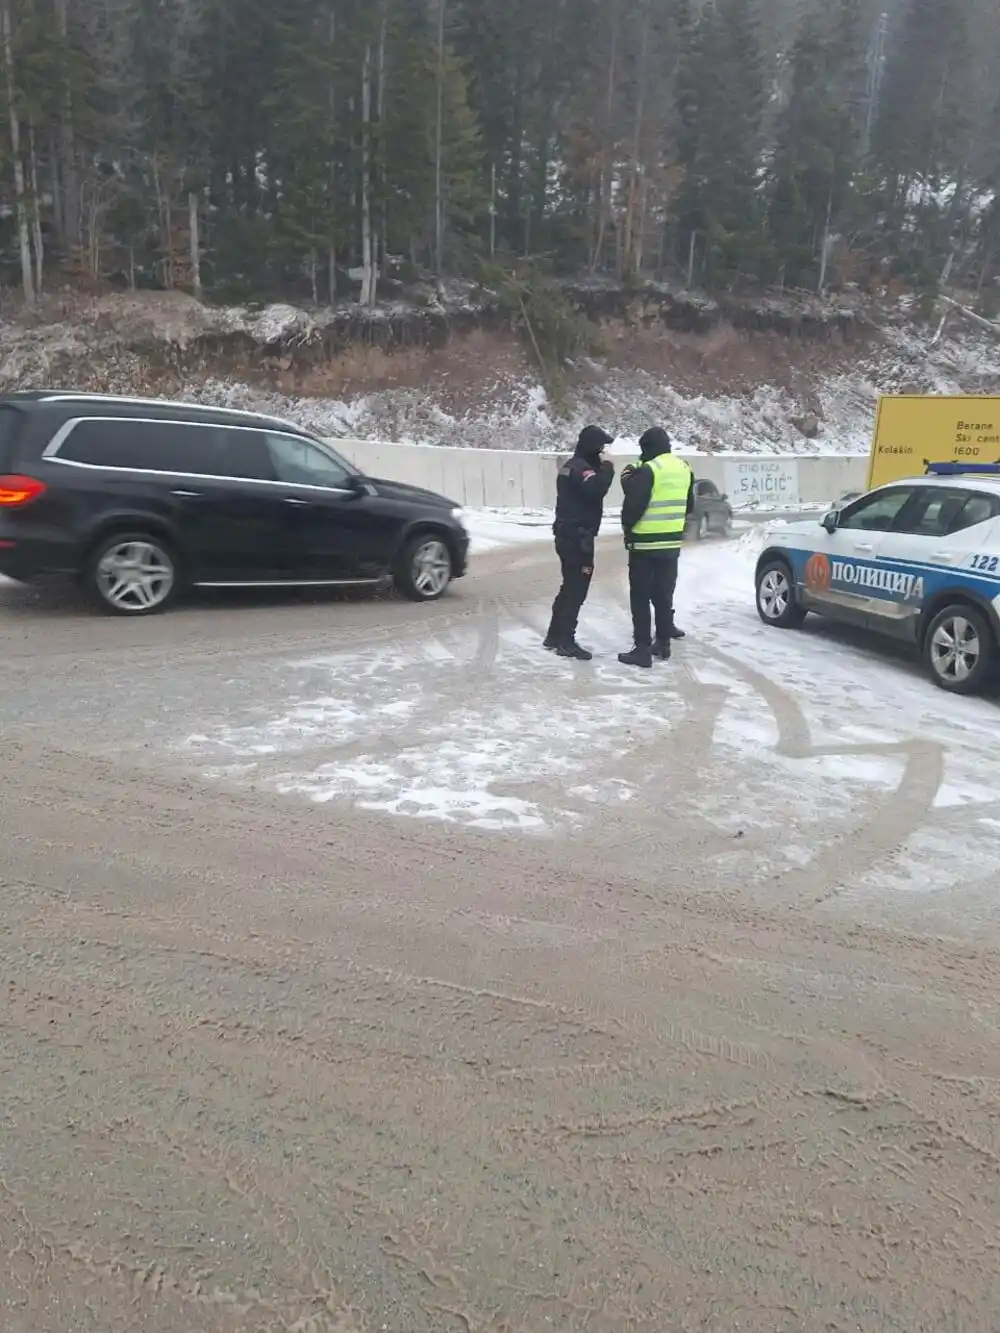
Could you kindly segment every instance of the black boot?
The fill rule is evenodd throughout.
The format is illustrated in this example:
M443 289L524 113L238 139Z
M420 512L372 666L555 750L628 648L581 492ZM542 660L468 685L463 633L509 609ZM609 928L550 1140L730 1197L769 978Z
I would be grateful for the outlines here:
M550 631L543 641L543 649L550 651L555 651L558 647L558 641Z
M587 662L592 660L594 654L582 647L575 640L571 640L565 643L557 645L555 649L557 656L574 660Z
M669 661L671 657L671 643L669 639L659 639L653 644L652 653L654 658L661 661Z
M617 655L619 662L624 665L647 669L652 668L653 658L652 650L648 647L635 646L630 652Z
M686 636L685 632L672 624L668 632L668 639L676 641L683 640Z

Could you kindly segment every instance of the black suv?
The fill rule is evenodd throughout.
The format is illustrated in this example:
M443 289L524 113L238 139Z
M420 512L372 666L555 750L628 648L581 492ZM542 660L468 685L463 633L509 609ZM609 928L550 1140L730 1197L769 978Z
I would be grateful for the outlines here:
M468 537L454 503L412 486L365 477L317 437L283 421L249 413L160 400L45 391L0 396L0 573L20 582L55 573L75 576L101 609L127 616L162 611L185 587L244 587L378 585L388 580L413 601L434 601L467 569Z

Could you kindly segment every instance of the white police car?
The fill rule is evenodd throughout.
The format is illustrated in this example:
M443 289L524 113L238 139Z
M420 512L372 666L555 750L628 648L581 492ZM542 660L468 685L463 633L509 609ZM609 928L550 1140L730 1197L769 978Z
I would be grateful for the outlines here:
M1000 661L1000 466L929 465L927 476L890 483L826 514L821 521L793 522L771 533L756 568L756 600L759 616L767 624L783 628L799 626L810 612L851 623L917 645L935 684L954 693L973 693L983 688Z

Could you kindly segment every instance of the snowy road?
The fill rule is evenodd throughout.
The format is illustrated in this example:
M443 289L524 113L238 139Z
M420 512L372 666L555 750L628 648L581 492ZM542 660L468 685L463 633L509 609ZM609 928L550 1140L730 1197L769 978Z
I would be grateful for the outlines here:
M509 540L501 522L481 529L475 573L440 605L229 598L134 624L93 619L59 598L0 588L0 720L5 742L0 804L0 971L8 988L0 1030L0 1325L14 1333L309 1329L309 1333L702 1330L985 1330L994 1316L1000 1080L998 703L945 697L905 657L819 623L785 634L762 627L752 607L753 534L684 552L677 615L691 636L653 673L630 673L614 660L628 639L623 555L608 543L581 630L595 663L564 664L539 649L554 574L548 546Z
M486 571L435 608L338 603L201 606L138 626L34 613L26 596L8 624L42 647L55 637L63 652L14 654L0 712L5 731L44 728L90 750L262 792L487 830L569 838L599 822L614 841L655 835L665 814L703 832L724 866L736 867L743 887L769 901L862 900L879 918L930 914L951 932L993 930L992 885L1000 867L1000 798L997 787L1000 711L995 700L949 698L932 687L905 654L812 619L802 632L784 633L760 625L752 603L752 572L760 533L687 549L678 594L678 617L692 632L670 663L648 674L626 671L615 658L630 638L624 561L609 542L580 633L597 654L591 666L563 663L540 651L553 579L549 554L531 523L513 530L492 519L476 537L489 551Z

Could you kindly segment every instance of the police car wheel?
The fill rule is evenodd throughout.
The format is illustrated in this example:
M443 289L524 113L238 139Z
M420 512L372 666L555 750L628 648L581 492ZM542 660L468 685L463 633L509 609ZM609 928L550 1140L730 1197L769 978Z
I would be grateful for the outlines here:
M798 628L803 622L807 613L796 603L794 580L789 566L779 559L765 565L758 571L756 583L756 603L759 616L765 624L781 628Z
M698 520L696 536L698 540L705 540L710 534L710 526L708 514L702 514Z
M959 603L945 607L931 621L924 640L924 655L932 680L941 688L957 694L972 694L982 688L996 661L996 649L992 633L984 615L969 605Z

